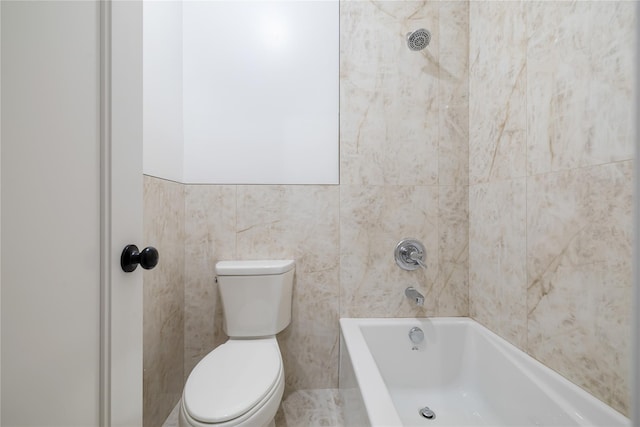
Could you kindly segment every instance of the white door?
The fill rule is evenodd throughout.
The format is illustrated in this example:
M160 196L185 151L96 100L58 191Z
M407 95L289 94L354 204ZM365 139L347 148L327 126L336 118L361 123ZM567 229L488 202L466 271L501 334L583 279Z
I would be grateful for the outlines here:
M120 253L127 243L142 245L142 62L141 3L137 1L1 1L0 5L1 189L1 360L1 425L6 426L136 426L142 424L142 272L124 273L119 267Z

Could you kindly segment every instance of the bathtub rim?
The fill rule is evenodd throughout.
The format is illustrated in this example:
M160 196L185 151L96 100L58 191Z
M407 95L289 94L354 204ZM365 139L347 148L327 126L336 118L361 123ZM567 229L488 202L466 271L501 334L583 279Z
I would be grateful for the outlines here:
M566 413L575 420L582 419L581 413L591 413L593 418L598 418L596 411L609 415L622 425L632 426L629 418L565 377L489 329L478 321L469 317L408 317L406 318L340 318L340 333L352 359L354 352L363 357L355 364L350 361L359 386L367 414L372 426L401 426L402 422L385 383L360 327L365 326L404 324L412 322L423 322L464 325L485 336L496 348L521 369L526 376L550 396L564 403L574 410ZM554 386L554 382L583 397L595 412L588 409L576 410L576 404L572 403L569 398L557 391ZM539 377L535 375L536 371L543 374ZM350 339L345 338L346 333ZM369 402L375 403L369 406Z
M362 318L339 318L340 333L349 353L350 363L357 381L359 391L365 404L365 410L372 426L402 426L403 422L398 414L390 394L371 352L360 329L361 321L377 321L389 319ZM353 356L356 352L358 356L358 363L353 362ZM345 332L349 335L349 340L345 336ZM371 375L372 371L376 375Z

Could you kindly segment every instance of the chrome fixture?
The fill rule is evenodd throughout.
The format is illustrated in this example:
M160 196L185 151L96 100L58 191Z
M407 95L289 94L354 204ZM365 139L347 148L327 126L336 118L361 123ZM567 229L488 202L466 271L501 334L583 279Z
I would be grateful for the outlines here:
M426 251L424 245L418 240L411 238L407 238L400 241L397 245L394 252L395 261L399 267L405 270L414 270L420 267L427 269L427 265L424 261L426 257Z
M436 418L435 412L433 411L428 407L424 407L419 410L419 414L425 418L431 420Z
M405 290L405 296L410 299L414 301L418 306L423 306L424 302L424 296L415 289L415 288L411 287L407 287Z
M413 344L417 344L421 343L424 339L424 333L422 329L418 327L415 327L411 328L408 335Z
M422 50L428 46L431 40L431 34L428 30L424 29L418 29L418 30L411 32L407 34L407 44L410 50L414 51L418 51Z

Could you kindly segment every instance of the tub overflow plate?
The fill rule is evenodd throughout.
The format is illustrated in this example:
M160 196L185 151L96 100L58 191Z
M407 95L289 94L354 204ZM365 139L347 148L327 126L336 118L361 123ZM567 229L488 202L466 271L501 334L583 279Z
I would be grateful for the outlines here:
M431 420L436 418L436 414L428 407L424 407L419 410L420 415L425 418Z

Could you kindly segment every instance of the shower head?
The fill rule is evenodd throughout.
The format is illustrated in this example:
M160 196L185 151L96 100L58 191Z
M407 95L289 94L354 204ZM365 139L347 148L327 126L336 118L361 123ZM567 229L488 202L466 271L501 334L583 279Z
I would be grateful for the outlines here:
M418 29L418 30L411 32L407 34L407 44L410 50L415 51L419 51L427 47L431 40L431 34L428 30L424 29Z

